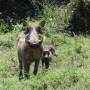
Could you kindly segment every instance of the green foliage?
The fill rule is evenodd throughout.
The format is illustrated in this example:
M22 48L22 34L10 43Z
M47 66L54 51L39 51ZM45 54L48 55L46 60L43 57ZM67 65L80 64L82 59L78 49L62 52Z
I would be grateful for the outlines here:
M17 24L12 26L12 33L10 28L6 23L1 23L0 26L0 90L89 90L90 88L90 36L87 36L85 37L81 35L77 36L76 34L74 37L70 37L68 34L59 32L57 31L63 31L69 24L69 20L71 19L73 12L77 6L78 0L71 0L69 1L71 2L66 5L56 6L58 5L51 5L49 2L45 3L44 4L44 9L43 7L44 13L44 18L38 18L42 20L45 19L46 21L45 30L43 31L46 38L46 40L45 44L52 44L55 48L56 56L53 56L53 59L50 64L50 69L49 67L48 71L43 70L42 67L41 62L40 64L38 73L35 77L32 73L34 64L33 66L33 63L30 68L30 79L25 81L26 80L19 81L18 78L18 62L16 48L16 40L18 35L22 30L22 25L17 23ZM87 7L87 4L88 0L84 0ZM10 32L7 31L9 30Z
M0 46L11 48L12 48L16 45L16 41L15 41L17 37L19 32L21 31L22 25L16 24L18 25L13 26L13 31L6 34L3 34L5 32L0 32L2 33L0 36ZM3 31L5 27L4 25L3 29ZM5 23L5 25L6 25L6 24ZM14 32L14 33L13 34L13 32Z
M12 26L3 22L1 22L0 25L0 35L2 33L6 33L10 31L12 31Z
M90 2L87 0L86 1L82 0L71 0L69 1L71 2L66 5L62 5L60 6L48 4L44 5L44 14L46 21L47 19L47 23L46 27L49 32L51 31L52 32L56 32L54 31L59 32L59 31L61 32L65 32L77 34L81 33L86 34L86 33L88 34L90 33L89 30L90 22L89 24L90 19L89 21L89 16L90 16L88 12L89 12L90 9L88 8L90 8L89 5Z
M50 4L48 4L44 5L44 14L45 18L47 21L46 27L49 32L56 32L54 31L58 32L59 31L64 32L64 29L68 27L70 18L71 18L72 14L73 7L74 9L75 7L74 8L75 3L76 2L72 1L70 3L65 6L66 5L61 5L59 8L56 4L55 6Z

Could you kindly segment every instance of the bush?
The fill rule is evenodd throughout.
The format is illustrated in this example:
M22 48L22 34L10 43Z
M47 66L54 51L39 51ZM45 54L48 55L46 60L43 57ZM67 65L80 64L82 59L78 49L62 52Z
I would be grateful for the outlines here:
M0 25L0 33L6 33L12 31L13 29L12 25L4 22L1 22Z
M80 0L78 1L77 1L75 5L75 10L74 8L73 12L70 22L70 29L73 35L76 34L82 33L83 34L90 34L90 21L89 23L90 19L89 17L90 15L89 11L90 13L90 5L89 7L90 3L88 0Z

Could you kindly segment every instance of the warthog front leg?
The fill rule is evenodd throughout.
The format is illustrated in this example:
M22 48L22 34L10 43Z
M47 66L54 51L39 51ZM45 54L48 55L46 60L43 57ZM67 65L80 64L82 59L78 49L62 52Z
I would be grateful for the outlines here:
M24 63L24 75L26 79L29 79L30 75L29 77L29 70L30 64Z
M45 63L43 59L42 61L42 67L44 67L44 63Z
M36 75L37 73L40 60L36 60L35 63L34 70L33 74Z
M45 67L45 69L48 69L49 67L49 60L42 60L42 67L46 66Z
M49 61L45 61L45 68L48 69L49 67Z
M23 74L22 70L23 68L22 61L20 59L19 64L19 80L23 79Z

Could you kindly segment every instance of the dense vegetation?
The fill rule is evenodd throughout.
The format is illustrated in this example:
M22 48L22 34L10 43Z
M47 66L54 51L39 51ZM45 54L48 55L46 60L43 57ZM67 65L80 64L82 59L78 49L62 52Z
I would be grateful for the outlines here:
M18 0L7 0L7 2L4 1L6 0L0 0L0 90L89 90L90 88L90 35L89 37L90 29L90 1L88 0L36 0L25 0L20 1ZM41 63L40 63L38 75L34 76L32 73L33 68L33 64L30 72L30 79L25 81L24 80L20 82L18 79L18 63L16 51L16 39L21 30L22 26L22 23L21 23L23 19L32 20L46 20L45 30L44 31L44 35L46 38L45 44L51 44L55 46L56 52L57 55L53 57L49 70L46 73L42 68L42 67ZM20 3L19 8L17 4L17 3Z

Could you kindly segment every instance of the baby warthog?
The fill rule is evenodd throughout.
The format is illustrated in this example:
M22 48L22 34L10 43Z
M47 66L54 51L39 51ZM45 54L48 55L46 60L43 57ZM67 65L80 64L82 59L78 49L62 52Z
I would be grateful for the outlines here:
M48 69L49 68L49 64L51 60L53 55L55 52L54 47L52 46L47 46L49 47L45 47L43 50L43 54L41 60L42 58L42 66L46 65L45 66L45 68Z
M44 28L45 21L40 21L42 22L24 22L23 25L23 30L20 34L17 40L17 50L19 62L19 68L20 70L19 75L19 79L22 79L23 77L27 79L29 78L29 68L33 61L34 62L35 62L34 70L33 74L34 72L34 75L36 75L38 70L39 62L41 58L43 49L42 44L43 40L42 33L43 26Z

